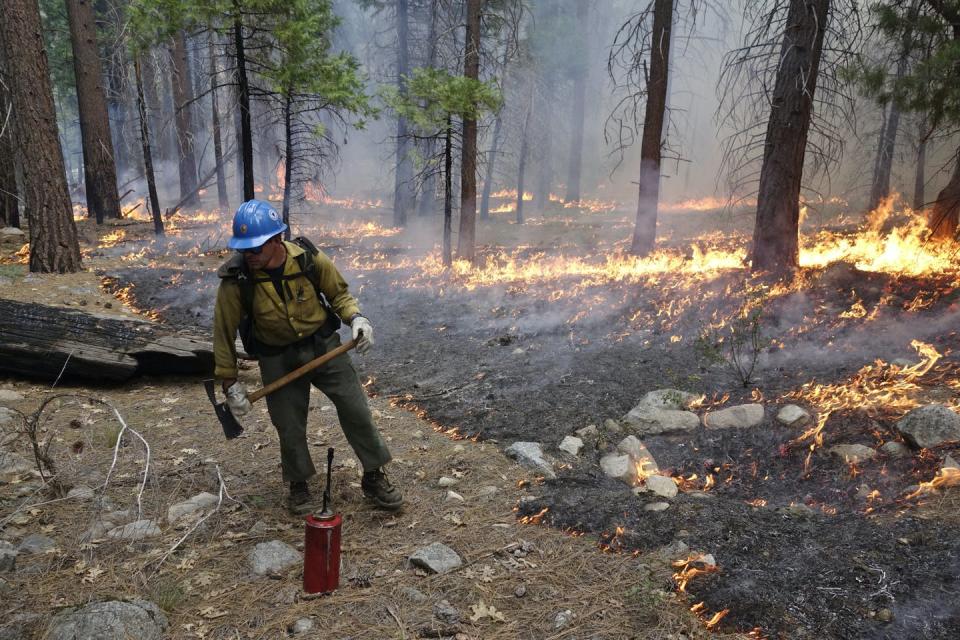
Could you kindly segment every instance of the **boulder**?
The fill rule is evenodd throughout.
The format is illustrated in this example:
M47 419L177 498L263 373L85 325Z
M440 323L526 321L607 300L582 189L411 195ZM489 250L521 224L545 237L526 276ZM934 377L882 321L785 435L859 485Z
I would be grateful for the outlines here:
M811 423L813 419L812 415L807 410L797 405L792 404L781 407L776 416L777 421L786 426L794 428L802 427Z
M669 498L675 497L678 493L678 488L675 482L671 478L660 475L653 475L645 478L645 485L650 491L662 497Z
M678 410L689 409L691 405L701 397L699 395L675 389L658 389L645 394L634 409L644 406L649 408Z
M460 619L460 612L446 600L442 600L434 604L433 611L433 616L440 621L449 624L456 624Z
M575 431L576 435L582 439L586 439L595 438L598 436L598 430L596 426L592 424Z
M639 466L641 475L650 475L656 473L659 469L656 461L643 442L635 436L631 435L624 438L616 447L619 452L630 456L635 464Z
M10 542L6 541L0 540L0 573L11 572L15 570L16 566L16 560L18 552Z
M257 544L248 556L248 561L252 571L258 575L276 574L281 573L292 566L301 563L301 554L291 546L278 540L271 541Z
M578 456L584 445L583 440L578 437L570 436L569 435L564 437L558 447L561 450L574 456Z
M107 537L118 539L136 541L160 536L161 532L158 526L151 520L139 520L117 527L107 532Z
M11 409L4 407L0 406L0 425L4 425L10 423L19 418L19 414Z
M644 511L653 512L659 512L667 510L670 506L670 504L666 502L655 502L644 505Z
M93 603L78 609L68 609L54 616L50 622L46 640L127 640L132 637L141 640L160 640L164 637L168 627L168 620L158 606L152 602L137 599L129 601L112 601Z
M219 500L218 496L213 495L207 492L202 492L184 501L173 505L168 508L167 521L170 524L174 524L199 512L212 508L218 504Z
M439 574L446 573L462 565L462 561L460 557L453 549L439 542L435 542L427 546L420 548L409 557L409 561L414 565L422 568L432 573Z
M52 551L58 547L56 541L49 537L38 534L31 534L24 538L18 546L17 550L22 553L29 555L42 554Z
M680 410L655 408L640 404L629 412L622 420L633 432L639 435L654 435L668 433L693 431L700 426L700 419L696 414L689 411Z
M636 468L629 455L608 454L600 459L600 465L601 469L606 476L623 481L628 484L632 484L637 477Z
M855 464L874 459L879 453L872 448L861 444L839 444L830 448L829 451L832 455L839 457L849 464Z
M931 404L911 411L899 420L896 426L908 442L919 448L926 448L935 447L948 442L960 440L960 416L948 407L941 404Z
M289 629L290 633L294 635L299 635L310 632L314 627L314 621L310 618L300 618L291 625Z
M764 418L764 406L759 404L746 404L731 407L708 413L704 415L704 426L715 429L748 428L756 426L762 423Z
M553 469L553 465L551 461L547 459L542 450L542 444L535 442L516 442L505 449L505 454L518 462L522 466L527 467L544 474L547 478L554 479L556 475Z

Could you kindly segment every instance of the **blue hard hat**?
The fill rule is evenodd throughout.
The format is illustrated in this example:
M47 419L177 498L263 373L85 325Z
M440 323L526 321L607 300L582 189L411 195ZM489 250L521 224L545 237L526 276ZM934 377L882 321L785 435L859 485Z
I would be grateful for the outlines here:
M239 250L254 248L263 244L272 237L286 230L287 226L282 220L280 215L268 202L254 199L242 203L238 208L233 219L233 236L228 242L228 248Z

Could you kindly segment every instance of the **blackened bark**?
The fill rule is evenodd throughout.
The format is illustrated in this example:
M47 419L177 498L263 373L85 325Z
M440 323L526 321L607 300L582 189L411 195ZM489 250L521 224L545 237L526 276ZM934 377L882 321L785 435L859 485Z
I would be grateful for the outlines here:
M761 170L756 221L753 238L752 270L782 274L797 268L799 261L799 200L806 145L830 4L830 0L790 0L789 8L767 128L763 162Z
M473 117L465 117L463 121L462 142L460 218L458 241L458 254L459 258L473 262L475 257L476 214L477 196L477 120ZM464 77L479 80L480 25L483 0L467 0L467 18L464 63Z
M581 46L585 49L580 55L573 72L573 100L571 116L571 142L569 158L567 189L565 203L578 203L581 199L581 179L587 80L588 76L588 54L589 44L586 32L588 25L590 3L582 0L577 3L576 21L582 37ZM669 51L669 45L664 45Z
M918 211L923 209L925 205L925 168L927 148L927 140L926 133L922 131L917 151L916 166L913 200L913 210Z
M0 84L0 227L20 227L18 191L15 159L14 130L14 116L9 96L3 84ZM0 52L0 77L4 76L4 68L2 52Z
M410 155L411 143L409 136L407 119L401 115L397 119L397 127L393 225L401 228L407 224L408 211L413 203L412 185L413 181L413 167ZM409 27L408 0L397 0L397 24L398 38L397 61L397 85L401 96L406 96L406 77L409 73Z
M81 258L66 180L62 153L58 137L57 124L47 57L42 37L42 26L37 0L6 0L0 13L0 39L13 110L17 114L16 145L22 159L24 209L28 217L30 246L29 265L30 272L77 272L81 267Z
M282 210L282 218L287 227L284 233L284 238L289 241L291 237L290 212L290 208L289 204L291 196L294 158L292 127L292 117L291 110L292 102L289 92L284 100L284 136L285 140L283 201Z
M448 114L446 122L444 156L444 178L445 182L444 195L443 251L443 264L448 267L452 265L452 168L452 117Z
M78 109L82 143L87 206L89 214L100 224L106 218L119 218L121 214L117 186L117 173L109 118L103 84L92 2L88 0L66 0L72 44Z
M955 239L958 226L958 214L960 214L960 150L958 150L953 172L949 182L939 193L933 204L933 210L930 217L931 237L937 239Z
M164 235L164 224L160 209L155 177L150 139L150 125L145 97L141 58L139 54L134 54L134 68L139 118L140 135L144 169L148 187L149 205L156 235Z
M171 53L173 61L173 72L172 81L179 155L178 169L181 200L196 191L198 179L196 157L194 147L192 121L192 107L193 93L184 32L178 29L174 35ZM199 198L194 195L185 200L186 207L199 205Z
M672 29L673 0L656 0L654 7L653 28L651 34L651 49L650 66L641 149L641 156L636 221L630 251L634 255L644 256L649 254L655 246L659 195L662 144L669 85L669 58Z
M243 201L254 199L253 149L250 108L250 98L244 45L242 17L239 0L234 0L234 53L236 57L236 78L238 89L238 107L240 122L240 136L238 154L240 160L243 179Z
M218 101L218 92L219 70L217 62L217 48L213 29L211 28L209 44L209 64L211 107L211 112L216 170L218 198L218 204L223 210L229 207L224 167L220 119Z

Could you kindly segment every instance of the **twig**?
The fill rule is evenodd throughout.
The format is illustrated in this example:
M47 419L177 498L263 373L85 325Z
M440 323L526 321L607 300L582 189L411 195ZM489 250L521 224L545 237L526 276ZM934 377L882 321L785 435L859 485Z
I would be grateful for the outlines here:
M71 350L66 359L60 372L51 387L51 389L55 388L60 380L63 374L66 369L70 359L75 351Z
M406 640L405 630L403 625L400 619L390 605L385 606L387 612L395 621L397 625L400 632L400 636L401 640Z

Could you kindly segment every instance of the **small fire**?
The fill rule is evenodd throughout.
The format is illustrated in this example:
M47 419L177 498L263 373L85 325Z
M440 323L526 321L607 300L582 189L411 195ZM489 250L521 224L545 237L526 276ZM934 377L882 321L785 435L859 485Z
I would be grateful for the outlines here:
M935 493L940 489L951 487L960 486L960 468L952 467L943 467L932 480L926 482L922 482L916 490L905 497L904 500L910 500Z
M516 200L518 193L516 189L510 190L504 189L491 194L491 197L502 199L511 199ZM523 201L532 201L534 198L533 194L525 191L523 195Z
M524 524L528 524L537 525L541 523L544 517L549 511L549 507L545 507L537 513L529 516L524 516L519 519L520 523Z

